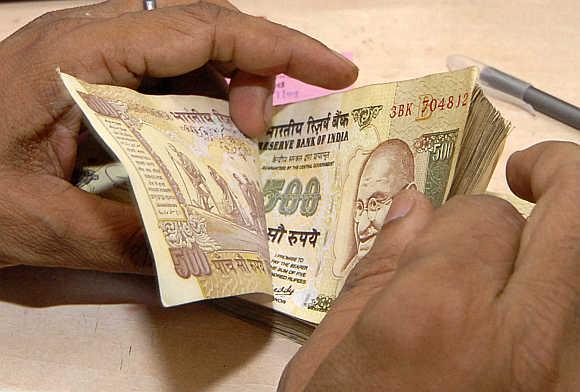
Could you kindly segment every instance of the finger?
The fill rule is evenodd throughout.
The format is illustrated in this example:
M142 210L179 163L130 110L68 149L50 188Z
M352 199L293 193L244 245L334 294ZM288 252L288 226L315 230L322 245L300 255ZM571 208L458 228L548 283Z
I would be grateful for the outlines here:
M371 250L350 272L336 304L337 310L332 314L339 314L343 312L350 317L357 315L352 312L353 304L360 311L369 299L386 285L396 271L399 265L399 258L408 244L415 240L432 219L434 212L431 202L422 194L414 190L406 190L396 196L388 212L384 226L379 233ZM351 324L349 320L341 319L340 325ZM338 316L331 322L336 324L342 317Z
M167 94L188 95L198 95L215 98L223 99L227 99L228 87L224 77L209 63L202 67L186 74L174 77L161 79L153 78L144 78L139 88L139 91L146 94L158 94L163 95Z
M270 124L272 115L273 95L275 81L275 77L262 77L241 71L236 73L231 81L229 93L230 111L230 115L240 130L249 136L253 137L261 135Z
M352 369L353 374L360 374L361 357L376 351L373 341L386 352L404 354L395 358L406 363L418 363L424 357L430 362L439 355L447 357L447 353L429 351L429 345L423 346L424 352L413 351L413 341L434 335L433 327L442 325L446 328L435 328L442 334L451 335L450 341L463 329L473 327L469 320L471 309L484 307L493 304L509 275L517 250L523 219L509 203L496 198L484 196L459 196L453 198L435 212L427 225L414 240L408 243L400 257L398 268L391 280L367 305L351 331L330 355L328 360L312 378L317 381L348 384L362 381L358 379L341 380L346 374L337 374L334 380L322 378L323 373L339 363L341 355L350 350L354 353L348 360L346 368Z
M387 215L385 224L379 234L371 251L352 271L345 286L336 301L331 310L314 332L309 341L294 358L287 368L281 384L287 390L302 390L315 372L318 366L349 331L371 298L388 284L396 270L399 256L408 244L415 240L430 221L433 214L433 208L430 201L420 193L412 190L407 190L396 196Z
M25 49L28 58L33 60L23 61L21 56L12 56L5 66L29 76L23 81L10 81L6 88L22 92L13 98L13 106L21 106L29 109L8 114L8 121L13 129L29 130L32 119L38 125L52 122L71 106L71 100L55 70L57 69L93 83L120 85L136 89L144 76L159 77L171 77L184 74L201 67L210 61L231 62L240 70L255 75L267 77L283 72L306 82L329 88L342 88L356 80L357 70L354 65L317 41L298 32L273 23L209 3L201 2L191 5L162 8L147 12L126 13L116 18L100 19L78 25L62 25L44 30L41 35L25 34L20 36L35 36L32 45L8 45L8 55L13 50L22 54ZM35 136L43 130L39 127L31 130ZM39 102L40 107L30 107L29 102Z
M12 255L3 259L10 264L24 263L36 266L47 266L98 270L112 272L153 273L152 265L139 215L133 206L105 199L78 189L61 179L45 176L45 181L32 180L32 176L26 178L12 194L10 189L6 194L13 213L7 217L3 215L0 223L5 221L11 223L1 231L6 234L0 244L0 254ZM29 196L25 198L19 197L23 190ZM8 250L2 253L2 247ZM43 195L42 199L35 195Z
M525 221L511 204L498 198L487 196L458 196L449 200L444 206L437 210L429 226L415 242L408 246L401 258L397 276L410 275L412 281L417 280L416 284L422 287L435 287L463 296L468 301L483 295L488 302L494 299L503 289L511 273L514 261L518 251L521 232Z
M434 212L431 202L422 194L414 190L405 190L395 197L386 217L385 225L379 233L372 249L358 264L349 275L345 287L347 289L366 286L376 288L384 287L386 277L390 278L390 272L395 272L399 264L399 258L406 246L417 237L432 219ZM374 279L378 279L373 284L368 284Z
M354 65L317 41L298 32L277 24L209 3L197 3L192 5L163 8L154 11L124 14L119 17L82 26L68 40L64 40L60 45L79 47L79 39L91 40L86 45L94 52L93 58L102 60L104 56L111 80L99 80L99 82L115 82L126 84L139 75L147 75L155 77L168 77L183 74L200 67L211 60L234 63L240 70L260 76L271 76L283 72L306 82L329 88L341 88L353 83L358 71ZM110 37L123 37L123 40L114 40ZM93 71L89 76L94 80L96 75Z
M148 246L144 229L138 212L134 206L102 198L96 195L81 191L73 187L65 198L60 197L53 202L66 206L60 210L57 218L69 223L66 229L69 238L67 246L78 258L59 257L54 259L62 266L69 268L87 269L111 272L124 272L144 274L154 274L154 269L152 257Z
M63 257L59 256L52 258L58 265L69 268L97 270L111 272L125 272L145 274L150 274L154 272L152 259L149 251L143 226L138 213L133 206L102 198L98 196L78 190L74 188L69 191L70 195L64 198L60 197L54 202L64 206L60 211L57 218L64 222L69 222L66 231L68 238L65 244L69 250ZM79 257L66 257L71 254Z
M531 147L525 150L514 153L508 161L506 172L509 186L514 193L525 200L536 203L550 188L555 188L558 182L565 181L569 179L574 180L573 170L580 161L580 145L570 142L542 142ZM565 173L561 174L562 171L568 171Z
M351 271L331 312L317 330L319 334L328 334L341 338L352 325L360 312L366 305L370 298L386 287L395 274L399 266L400 257L407 246L418 238L420 234L431 221L434 213L433 205L425 196L415 190L405 190L395 198L386 218L385 224L379 233L371 250Z
M556 142L544 142L515 154L509 160L507 170L509 184L513 191L520 196L537 203L522 234L521 246L516 262L516 269L508 288L521 294L521 290L534 293L526 295L543 298L541 302L553 308L552 302L564 307L571 301L578 302L580 298L577 289L580 285L580 205L579 201L580 189L580 146L574 143Z
M59 29L61 23L66 24L69 29L100 20L105 19L115 18L127 13L144 12L154 12L155 10L145 11L143 0L108 0L100 3L83 6L68 8L52 11L42 15L20 29L19 32L27 31L37 33L35 34L16 34L10 37L11 39L20 40L23 45L26 42L32 44L46 32L48 28L55 30ZM199 3L204 0L193 1L191 0L156 0L156 9L182 5L188 5ZM209 0L211 4L233 11L239 10L228 1L224 0Z
M387 373L380 370L381 363L386 363L386 370L390 360L416 364L427 358L428 362L448 357L447 353L429 351L429 344L424 345L421 352L415 351L417 339L424 341L432 336L437 340L439 335L433 333L434 325L438 333L452 335L449 342L464 328L473 326L464 321L470 317L469 310L485 304L473 301L484 294L494 294L483 297L485 302L492 303L509 273L511 262L515 256L523 219L509 203L490 197L464 197L455 197L433 213L427 224L405 247L400 256L397 270L386 285L370 300L351 330L328 356L328 360L323 363L312 378L313 390L330 390L336 385L342 385L347 389L362 381L361 365L377 353L390 354L384 358L374 358L379 367L370 372L365 380L374 385ZM333 372L333 377L324 377L327 372ZM442 325L446 328L436 328Z
M47 28L55 28L61 23L73 24L79 26L96 20L117 17L124 13L144 10L143 5L143 1L133 0L124 0L118 1L112 0L110 1L103 1L99 3L56 10L45 13L23 27L18 31L22 32L27 31L31 32L36 31L39 35L46 31ZM34 43L35 36L28 36L20 34L17 38L22 39L31 39ZM164 0L167 1L176 2L180 0Z
M15 34L10 37L13 41L20 41L21 45L32 44L44 35L48 29L56 30L60 29L60 24L66 24L69 31L73 28L103 19L115 18L127 13L142 12L153 12L144 10L144 4L143 0L110 0L99 3L83 6L68 8L52 11L42 15L20 29L18 33L26 31L34 34ZM156 9L167 7L182 5L190 5L201 1L183 0L156 0ZM211 3L229 10L237 11L239 10L228 1L224 0L210 0Z
M134 12L152 12L144 10L144 0L109 0L94 4L63 9L50 12L36 19L32 24L43 24L50 23L67 18L82 18L86 19L95 18L112 18L117 17L125 13ZM187 5L200 2L193 0L156 0L156 9L180 5ZM216 5L233 10L239 10L227 0L210 0L210 2Z

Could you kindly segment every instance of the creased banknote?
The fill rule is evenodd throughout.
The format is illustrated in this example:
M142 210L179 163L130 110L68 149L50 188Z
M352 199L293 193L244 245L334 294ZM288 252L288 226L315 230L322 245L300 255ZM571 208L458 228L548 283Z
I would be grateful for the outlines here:
M244 136L229 119L226 102L198 97L181 97L177 96L157 97L145 96L128 89L87 84L64 74L60 74L67 88L96 132L121 163L126 173L116 164L85 170L78 186L89 191L108 189L120 183L128 176L143 220L155 261L163 305L168 306L210 298L258 292L268 294L272 292L271 276L262 198L257 170L257 144Z
M163 304L172 305L203 299L256 292L273 294L273 300L260 303L302 320L318 323L332 306L348 275L373 246L395 196L404 189L416 189L427 195L436 206L442 204L451 192L456 166L466 175L480 174L467 187L455 181L455 189L483 189L509 127L475 88L477 73L474 68L407 81L374 85L311 100L276 107L271 126L265 136L254 142L237 130L229 116L227 102L196 96L144 96L128 89L91 85L62 74L65 84L97 133L126 170L115 164L86 170L78 186L89 191L118 186L128 176L140 210L155 259ZM462 141L471 140L485 148L486 139L494 139L494 145L483 152L475 145L462 149ZM474 119L467 121L474 101L486 107ZM493 133L477 122L493 124ZM470 155L461 161L461 150L469 151ZM495 135L489 138L478 130ZM466 122L474 130L467 133Z

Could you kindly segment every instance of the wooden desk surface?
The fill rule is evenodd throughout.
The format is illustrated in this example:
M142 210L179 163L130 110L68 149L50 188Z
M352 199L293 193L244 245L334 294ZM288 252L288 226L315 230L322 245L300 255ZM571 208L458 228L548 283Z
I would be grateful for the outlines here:
M0 271L0 390L45 391L273 391L284 366L298 348L297 344L264 330L222 314L204 305L190 305L172 309L159 309L154 281L150 279L94 273L19 268ZM391 2L376 0L345 1L287 0L240 0L235 3L243 10L296 28L312 35L340 51L352 51L361 71L357 85L415 77L446 70L445 61L447 54L459 53L488 62L576 105L580 105L580 18L576 1L512 1L497 0L460 2L446 0ZM491 183L490 191L507 192L503 169L510 153L542 140L553 139L580 141L580 132L541 115L533 116L508 104L494 103L515 126ZM4 2L0 6L0 39L5 37L33 18L49 10L88 3L89 1ZM134 305L130 302L143 302L151 305Z

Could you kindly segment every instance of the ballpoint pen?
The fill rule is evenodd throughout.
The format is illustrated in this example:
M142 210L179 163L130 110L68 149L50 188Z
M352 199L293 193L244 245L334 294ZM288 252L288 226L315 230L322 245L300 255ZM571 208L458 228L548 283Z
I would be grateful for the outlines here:
M480 71L479 81L484 90L492 90L499 91L503 98L510 97L507 100L517 104L516 100L520 102L519 106L522 106L529 111L533 109L555 119L572 127L580 130L580 108L564 101L536 88L529 83L510 75L495 68L470 58L458 55L452 55L447 58L447 65L450 70L454 70L464 68L470 66L477 66ZM493 91L490 95L494 95Z

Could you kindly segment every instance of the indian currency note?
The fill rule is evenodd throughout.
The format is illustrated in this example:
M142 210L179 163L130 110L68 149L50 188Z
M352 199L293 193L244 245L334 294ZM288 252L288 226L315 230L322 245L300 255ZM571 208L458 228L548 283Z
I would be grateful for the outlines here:
M167 306L205 299L252 293L272 293L272 287L265 219L257 169L257 144L243 135L234 125L229 116L227 102L203 97L165 96L146 96L131 90L117 87L88 84L62 73L63 82L95 131L122 164L105 165L83 174L79 186L89 191L100 191L119 186L128 177L142 217L156 265L162 301Z
M87 192L100 194L117 187L128 190L127 186L129 180L127 172L122 164L118 162L113 162L107 164L95 166L85 166L83 167L76 184L77 187Z
M409 81L369 86L329 96L279 107L274 113L272 126L265 137L259 141L260 166L270 250L274 297L273 308L301 319L318 324L331 307L352 268L369 252L384 221L394 196L404 189L414 188L424 193L438 206L447 196L456 163L477 74L473 68L456 72L434 75Z
M319 322L332 305L350 271L371 248L394 196L403 189L415 188L425 193L437 206L446 198L459 151L476 75L475 70L464 70L410 81L364 87L349 92L278 108L267 136L256 144L241 135L228 118L226 102L197 97L147 97L125 89L85 84L63 74L63 79L95 129L126 168L138 202L155 256L164 304L171 305L199 299L258 292L274 292L274 302L269 305L280 311L311 322ZM85 175L82 189L97 191L95 187L122 187L123 173L121 166L106 165ZM271 256L273 283L269 276L268 252ZM260 193L258 179L262 182L263 200Z

